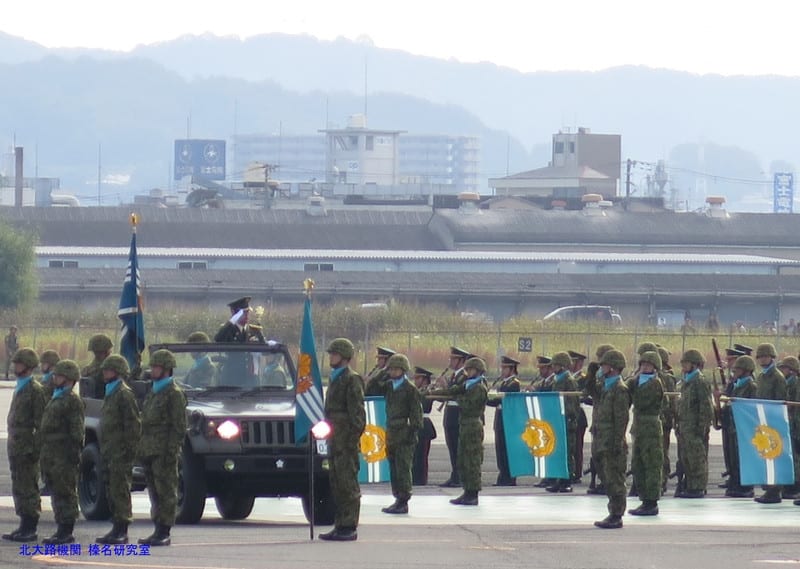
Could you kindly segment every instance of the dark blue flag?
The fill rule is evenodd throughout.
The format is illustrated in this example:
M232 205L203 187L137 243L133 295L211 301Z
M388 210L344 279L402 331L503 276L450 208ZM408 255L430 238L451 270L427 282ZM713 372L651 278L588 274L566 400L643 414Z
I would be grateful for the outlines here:
M129 258L118 310L118 316L122 323L120 346L120 352L127 360L132 369L140 365L140 356L145 346L145 336L143 318L143 310L136 242L135 216L132 216L134 225L130 248Z

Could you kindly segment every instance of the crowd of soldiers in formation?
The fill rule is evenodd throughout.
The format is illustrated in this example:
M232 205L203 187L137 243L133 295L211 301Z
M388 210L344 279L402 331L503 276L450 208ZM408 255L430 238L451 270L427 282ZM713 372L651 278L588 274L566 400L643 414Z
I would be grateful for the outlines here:
M553 493L570 493L583 474L592 474L587 493L608 496L608 516L594 525L606 529L621 528L628 496L637 496L641 503L627 513L639 516L658 516L658 501L667 489L667 478L678 478L674 498L703 499L707 492L709 429L722 429L726 497L754 498L754 487L741 485L735 423L729 403L732 398L752 398L800 402L797 376L800 372L800 360L792 355L778 361L774 345L763 343L755 349L739 344L726 350L725 361L707 377L705 356L697 349L686 350L681 356L679 370L670 367L668 349L648 341L638 345L635 369L623 376L628 365L624 354L607 343L598 347L593 361L584 369L587 357L572 350L538 358L539 375L526 386L517 375L518 360L504 356L501 360L501 376L489 385L484 376L486 368L484 361L457 347L451 348L448 368L435 381L429 370L415 368L414 382L421 393L422 423L416 411L398 418L396 408L387 430L395 423L419 428L416 444L409 461L414 484L427 484L427 457L435 431L429 417L435 399L445 399L443 425L452 470L442 487L463 487L463 494L450 502L460 505L478 505L483 455L483 416L486 405L495 407L494 434L498 476L494 486L516 486L516 480L510 473L502 419L502 393L525 391L564 391L569 479L542 479L536 486ZM797 405L788 408L795 466L795 484L784 486L766 486L755 502L776 504L786 498L800 506L800 413ZM366 379L366 395L383 395L386 379L410 368L406 357L379 346L376 365ZM393 492L398 501L384 510L388 513L407 513L410 485L397 494L394 483L397 464L392 466ZM584 472L584 437L589 424L581 403L592 407L590 468ZM670 435L674 429L678 443L676 469L672 473L669 455ZM632 408L630 464L626 438ZM632 475L630 493L626 483L627 475Z

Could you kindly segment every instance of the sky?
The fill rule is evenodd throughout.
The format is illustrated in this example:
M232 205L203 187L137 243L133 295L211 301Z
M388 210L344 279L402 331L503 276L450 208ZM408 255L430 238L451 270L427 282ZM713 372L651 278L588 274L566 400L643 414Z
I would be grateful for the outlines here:
M136 0L27 0L7 3L0 10L0 31L32 40L49 47L88 47L127 51L137 45L172 39L181 35L210 33L246 37L266 33L310 34L321 39L343 38L368 40L378 47L399 49L416 54L469 62L486 61L524 71L553 70L597 70L628 64L725 75L800 75L800 58L796 57L800 8L798 0L570 0L494 0L490 2L470 0L292 0Z

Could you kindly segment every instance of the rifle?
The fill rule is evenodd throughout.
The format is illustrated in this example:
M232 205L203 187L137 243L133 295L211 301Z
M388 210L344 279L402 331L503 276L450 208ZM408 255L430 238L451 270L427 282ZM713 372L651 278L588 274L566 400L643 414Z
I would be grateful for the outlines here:
M431 383L434 385L440 381L445 375L448 370L450 369L448 365L437 378L435 382ZM446 405L446 401L442 401L438 407L437 406L437 411L441 412L445 405Z
M589 487L590 491L596 489L597 471L596 464L594 459L590 458L589 463L589 467L583 471L583 475L590 474L591 476Z
M712 373L714 391L713 395L714 403L714 410L713 425L716 431L722 429L721 415L722 415L720 399L720 391L717 382L716 376ZM725 370L717 343L716 339L712 337L712 345L722 383L723 390L726 385L726 379Z

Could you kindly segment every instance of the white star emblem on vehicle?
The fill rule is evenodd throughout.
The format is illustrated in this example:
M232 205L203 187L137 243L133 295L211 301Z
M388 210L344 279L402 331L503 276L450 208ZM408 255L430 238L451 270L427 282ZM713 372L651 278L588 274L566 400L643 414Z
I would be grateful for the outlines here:
M283 469L285 462L281 459L277 459L279 460L276 460L275 464L278 469Z

